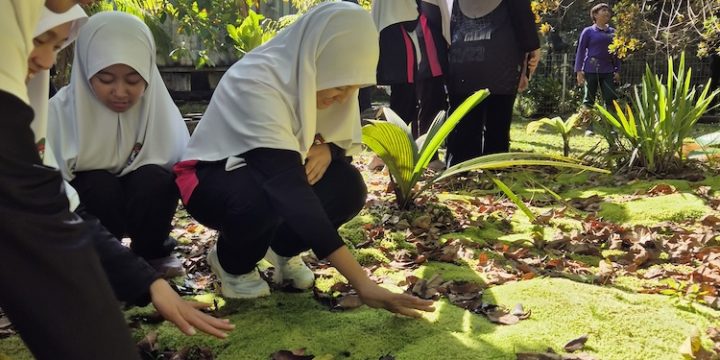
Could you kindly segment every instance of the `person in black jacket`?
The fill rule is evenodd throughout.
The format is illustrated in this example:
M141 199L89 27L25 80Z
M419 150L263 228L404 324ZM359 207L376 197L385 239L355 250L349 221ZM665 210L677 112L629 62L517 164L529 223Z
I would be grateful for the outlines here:
M491 95L464 117L447 139L448 166L483 155L509 151L510 138L509 133L513 107L517 92L525 89L539 59L539 40L529 0L514 0L510 1L496 0L484 1L454 0L449 8L445 0L424 0L423 5L428 18L428 23L435 33L442 33L447 45L447 66L446 77L451 110L455 109L469 96L476 91L486 88L490 90Z
M89 359L124 360L139 359L135 347L94 249L88 237L87 224L69 211L67 198L62 189L62 177L57 170L43 166L31 127L35 114L30 106L26 83L29 73L29 55L33 48L32 40L44 2L52 12L63 13L78 3L89 4L90 0L49 0L45 1L7 0L0 2L0 48L3 54L0 58L0 165L0 290L0 305L13 323L26 345L37 359ZM52 44L64 43L65 35L54 33Z
M357 291L364 304L419 318L420 311L433 311L432 302L406 294L395 294L373 282L354 258L337 232L337 228L355 216L364 205L367 190L359 172L345 157L360 148L360 121L357 109L357 91L359 87L374 83L378 51L377 33L370 15L360 7L344 2L327 2L315 7L270 41L248 53L225 73L202 119L193 134L182 161L175 165L176 180L188 212L198 221L220 231L217 247L208 254L208 262L222 283L222 294L234 298L253 298L270 294L268 284L259 276L256 265L264 256L276 267L277 281L288 280L297 289L307 289L313 286L314 277L298 254L310 247L318 258L327 258Z

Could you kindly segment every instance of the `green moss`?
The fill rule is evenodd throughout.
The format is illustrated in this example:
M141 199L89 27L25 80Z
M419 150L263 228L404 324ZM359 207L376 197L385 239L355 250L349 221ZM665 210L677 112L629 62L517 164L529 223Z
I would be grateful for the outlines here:
M716 196L717 196L720 191L720 176L714 176L712 177L708 177L702 181L698 183L697 184L697 185L704 186L710 186L712 190L711 191L711 195Z
M428 262L414 271L413 274L424 279L428 279L437 274L441 275L444 280L470 281L475 283L484 284L486 281L481 274L465 266L460 266L453 264L441 262Z
M363 266L375 265L378 264L391 262L379 249L373 248L362 248L360 249L353 250L355 257L359 263Z
M560 174L556 177L555 181L559 184L566 185L583 185L587 184L588 180L590 177L590 172L582 172L580 173L571 173L573 174L566 173Z
M406 240L406 234L403 232L395 231L387 234L386 237L381 240L378 247L393 251L403 249L410 250L415 249L415 246Z
M676 193L669 195L644 198L623 203L602 203L600 208L599 215L605 219L614 222L619 223L648 225L663 221L673 221L677 222L687 220L696 219L711 211L705 204L703 200L691 194Z
M601 254L602 254L603 258L613 261L615 261L620 258L626 255L627 253L626 251L620 250L614 249L616 250L611 250L607 249L609 250L602 250Z
M647 279L641 278L634 276L617 276L613 281L613 285L618 288L628 291L636 292L640 290L659 286L661 282L657 279Z
M598 266L600 261L601 261L601 258L594 256L586 255L582 255L571 253L566 254L572 259L594 267Z
M330 312L307 292L296 294L277 292L266 298L229 302L226 306L236 311L230 318L238 326L225 341L202 335L187 337L166 323L158 327L160 347L176 348L194 345L207 346L215 351L217 359L262 359L279 350L305 348L308 353L317 356L331 356L336 359L376 359L388 353L399 360L416 359L516 359L514 353L524 351L544 351L548 346L560 352L564 343L582 334L590 334L585 350L597 358L607 360L646 359L669 360L680 359L677 349L694 328L704 331L712 322L707 319L719 316L719 312L700 307L693 312L684 311L674 306L671 299L665 296L628 294L617 289L581 284L561 279L534 279L491 288L484 295L484 300L511 307L520 302L533 312L531 318L510 326L492 325L484 317L467 312L444 301L436 302L437 311L417 320L395 316L385 311L365 307L343 312ZM30 359L29 355L16 347L22 343L15 337L0 341L0 351L14 359Z
M373 216L365 214L366 215L359 215L340 227L338 231L342 238L351 244L356 245L365 241L365 232L363 226L366 224L371 224L375 222Z
M332 286L339 282L348 283L347 279L342 275L334 268L328 268L323 272L323 276L316 277L315 283L315 287L325 292L329 291Z
M663 184L668 184L674 186L678 192L686 192L691 191L691 186L686 180L664 179L660 180L646 181L633 181L623 186L601 186L579 187L564 192L560 195L565 198L584 198L596 195L609 198L621 195L629 195L641 192L646 192L656 185Z
M2 356L4 356L12 360L33 360L34 358L27 349L22 341L19 336L13 336L5 339L0 339L0 359L6 359Z

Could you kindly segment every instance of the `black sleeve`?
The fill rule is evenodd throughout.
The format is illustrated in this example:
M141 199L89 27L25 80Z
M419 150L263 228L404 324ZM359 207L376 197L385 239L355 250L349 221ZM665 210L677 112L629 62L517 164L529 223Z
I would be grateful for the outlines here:
M257 175L272 205L285 222L315 253L318 258L324 258L344 244L337 231L329 219L319 199L308 182L304 167L299 154L294 151L263 148L257 148L241 155Z
M523 52L527 53L540 48L540 42L534 13L532 11L530 0L513 0L505 2L509 5L509 11L519 48Z
M136 306L145 306L151 301L149 290L152 283L161 277L159 273L143 259L124 246L95 217L80 207L75 212L89 225L90 236L103 268L117 299Z
M333 143L326 143L329 145L331 154L332 160L345 160L347 156L346 155L346 150L337 145Z

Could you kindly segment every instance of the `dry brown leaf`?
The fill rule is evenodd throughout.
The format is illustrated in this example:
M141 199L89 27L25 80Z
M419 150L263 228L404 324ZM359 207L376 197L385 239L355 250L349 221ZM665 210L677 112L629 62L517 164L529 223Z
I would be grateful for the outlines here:
M413 220L412 225L412 226L415 227L425 230L429 230L432 224L432 217L429 215L424 215L417 217Z
M658 184L654 186L650 189L648 190L648 194L653 196L664 195L668 195L677 192L676 188L673 186L669 184L661 183L663 184Z
M571 353L580 350L584 348L585 344L588 340L588 336L589 335L585 334L577 338L571 340L564 345L564 350Z
M517 323L521 320L519 317L511 314L506 310L498 306L492 309L487 311L484 313L489 320L494 323L505 325L512 325Z
M363 305L361 298L357 295L352 294L348 295L342 296L338 299L336 304L335 309L347 310L352 309L359 307Z

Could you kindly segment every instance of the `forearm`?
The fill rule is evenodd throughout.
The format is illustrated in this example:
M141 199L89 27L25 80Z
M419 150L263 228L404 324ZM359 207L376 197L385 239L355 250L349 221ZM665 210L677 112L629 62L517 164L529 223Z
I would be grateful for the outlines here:
M365 289L376 285L366 274L364 270L356 260L347 247L343 245L330 254L327 258L331 263L348 281L361 295Z
M103 268L117 299L133 305L144 306L150 302L150 285L161 276L156 271L140 257L136 255L128 248L124 246L93 216L80 208L75 212L84 219L88 226L90 236Z

